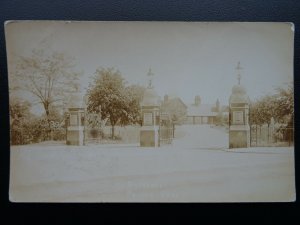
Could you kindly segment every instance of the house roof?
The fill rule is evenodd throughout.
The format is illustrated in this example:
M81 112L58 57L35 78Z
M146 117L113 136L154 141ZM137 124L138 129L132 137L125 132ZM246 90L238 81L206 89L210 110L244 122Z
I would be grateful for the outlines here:
M214 106L215 105L207 104L201 104L197 106L193 104L191 105L189 105L187 111L187 116L216 116L217 114L217 113L212 111L212 109Z
M183 107L187 109L187 107L185 103L178 97L174 97L176 98L172 98L168 99L168 100L167 102L163 101L162 103L162 107L168 107L168 106L173 104L180 103Z

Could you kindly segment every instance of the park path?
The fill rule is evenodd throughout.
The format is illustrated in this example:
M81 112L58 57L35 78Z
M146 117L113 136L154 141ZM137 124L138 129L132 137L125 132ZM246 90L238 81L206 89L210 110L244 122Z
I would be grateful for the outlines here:
M229 140L228 139L228 133L222 128L216 127L212 127L209 125L184 125L180 126L177 126L175 132L175 138L173 141L173 147L183 148L206 149L227 149Z

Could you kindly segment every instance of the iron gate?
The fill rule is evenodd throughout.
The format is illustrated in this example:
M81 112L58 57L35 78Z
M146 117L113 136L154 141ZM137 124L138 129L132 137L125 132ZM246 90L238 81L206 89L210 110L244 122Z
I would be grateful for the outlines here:
M167 144L171 144L174 137L174 125L171 120L169 114L165 113L161 113L160 118L159 136L159 141L160 145Z

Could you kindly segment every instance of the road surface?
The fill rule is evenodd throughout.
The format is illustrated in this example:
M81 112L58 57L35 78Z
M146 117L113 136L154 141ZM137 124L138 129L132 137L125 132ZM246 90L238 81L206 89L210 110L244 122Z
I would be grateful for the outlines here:
M294 148L267 148L227 149L225 141L227 136L225 132L211 128L197 126L192 128L191 132L169 145L158 148L141 148L136 145L104 145L78 146L68 146L61 144L40 144L21 146L12 146L11 151L11 159L10 200L17 202L256 202L293 201L295 197L294 154ZM192 144L187 140L193 140Z
M183 148L208 149L224 149L228 148L229 142L229 138L228 134L225 130L225 128L217 127L212 127L209 125L184 125L180 126L176 126L175 135L178 134L178 138L174 138L173 144L174 147Z

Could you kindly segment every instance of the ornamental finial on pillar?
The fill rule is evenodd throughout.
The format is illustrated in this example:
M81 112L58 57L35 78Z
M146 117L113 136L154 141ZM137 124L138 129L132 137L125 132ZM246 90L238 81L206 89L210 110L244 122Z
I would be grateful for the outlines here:
M237 66L236 69L238 71L237 80L238 78L238 83L240 86L241 74L241 70L243 69L240 65L240 61L239 61Z
M147 74L147 75L149 78L148 84L148 88L153 88L153 87L152 83L154 74L151 69L150 67L149 70Z

